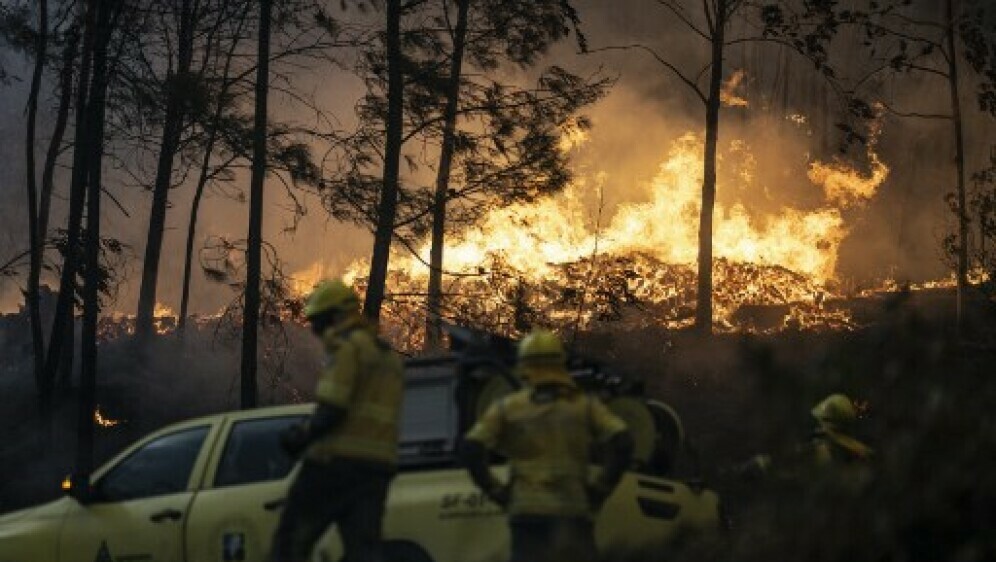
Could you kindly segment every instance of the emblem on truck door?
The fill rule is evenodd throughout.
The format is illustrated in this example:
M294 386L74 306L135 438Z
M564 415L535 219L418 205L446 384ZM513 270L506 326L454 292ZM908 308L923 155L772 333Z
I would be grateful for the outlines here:
M222 548L223 560L226 562L241 561L245 560L245 535L242 533L224 533L222 540Z
M110 554L107 545L106 541L102 541L99 549L93 562L113 562L113 558Z

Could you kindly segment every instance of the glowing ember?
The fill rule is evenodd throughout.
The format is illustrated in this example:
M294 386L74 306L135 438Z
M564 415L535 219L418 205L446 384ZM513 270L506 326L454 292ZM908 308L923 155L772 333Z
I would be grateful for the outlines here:
M178 316L171 308L164 304L157 302L154 308L153 319L153 326L156 333L160 335L166 335L172 333L176 330Z
M176 317L176 313L168 306L160 302L156 302L154 308L153 316L156 318Z
M807 116L800 114L791 114L786 116L786 120L790 121L796 125L801 126L807 124L808 120Z
M100 410L100 406L98 404L94 411L94 422L100 427L108 428L117 426L121 424L123 420L116 420L105 417Z
M112 312L98 318L97 335L98 342L106 342L126 336L131 336L135 334L136 315L119 312ZM158 335L168 335L176 331L178 319L177 313L167 305L157 302L154 307L153 316L153 330Z

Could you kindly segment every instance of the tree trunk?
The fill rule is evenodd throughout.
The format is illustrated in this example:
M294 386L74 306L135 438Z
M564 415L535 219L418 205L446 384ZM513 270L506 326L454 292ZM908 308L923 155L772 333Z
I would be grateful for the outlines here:
M714 208L715 204L717 176L717 150L719 129L720 95L722 84L725 31L727 16L727 0L716 0L717 12L715 16L715 29L712 36L712 63L710 83L706 111L706 132L704 162L704 173L699 233L697 300L695 327L701 334L711 334L713 309L712 303L713 253L712 243Z
M62 63L59 82L59 98L55 125L48 146L43 166L37 230L39 234L41 247L40 265L44 263L44 252L47 245L52 193L53 193L55 168L61 151L72 105L73 83L73 73L79 46L79 33L74 30L68 38L62 54ZM62 346L62 355L53 371L43 367L45 379L54 391L54 382L57 377L63 388L68 387L71 377L73 365L75 340L75 327L71 314L63 332L64 338L70 344ZM54 322L50 329L55 330ZM43 365L46 360L43 353Z
M440 317L442 298L443 253L445 232L446 210L456 128L456 120L460 94L460 85L470 0L463 0L458 2L457 22L453 39L453 50L444 119L443 137L433 202L429 281L428 288L426 339L426 350L436 350L440 348L442 337Z
M945 8L946 12L947 40L949 70L948 75L952 108L953 133L955 137L957 177L957 214L958 228L957 263L956 330L960 336L963 327L965 300L968 287L968 238L969 220L966 197L965 166L965 153L959 79L958 57L955 36L953 0L946 0Z
M245 292L241 368L241 409L255 408L257 401L257 347L260 293L263 196L267 153L267 106L271 5L271 0L261 0L257 74L255 91L256 99L250 205L250 214L247 251L247 275Z
M181 298L177 329L178 334L182 337L185 332L188 313L190 285L192 269L192 255L200 204L204 190L209 180L209 169L215 143L216 143L225 105L225 100L232 82L229 78L232 63L239 40L235 38L228 52L222 77L223 85L219 93L216 107L212 119L208 138L205 147L197 184L189 215L185 248Z
M74 136L74 148L67 223L67 247L60 277L60 287L45 364L44 387L42 394L42 409L51 415L52 389L64 351L62 346L69 345L66 353L70 354L74 343L72 337L64 338L71 329L74 311L79 251L79 243L89 161L89 155L84 147L88 146L89 138L87 128L87 99L89 90L90 72L94 51L95 29L95 0L88 0L84 8L84 33L76 100L76 124Z
M73 78L74 64L76 60L79 37L75 31L67 40L66 48L63 50L59 84L60 91L56 119L43 166L39 214L38 230L44 244L47 237L51 199L54 183L54 175L68 122L70 110L72 106Z
M39 216L35 153L37 112L39 95L46 59L48 36L48 23L47 0L38 0L38 28L35 46L35 61L28 99L25 149L26 153L26 182L30 253L29 279L27 285L26 298L29 314L32 343L34 375L40 397L44 386L44 345L39 304L39 283L43 254L44 234L39 231Z
M74 317L70 316L69 321L65 323L63 334L64 341L69 343L62 346L62 353L57 365L58 372L52 376L57 376L60 388L64 390L71 387L74 368L76 343L76 329Z
M207 171L215 138L216 128L210 132L207 148L206 147L199 179L192 202L188 222L185 248L181 298L177 329L178 334L182 337L185 333L188 311L193 245L196 232L196 226L201 199L207 182Z
M403 79L400 29L401 9L401 0L386 0L386 40L388 71L388 105L383 182L377 216L377 222L364 308L365 315L375 322L379 320L380 312L384 300L390 248L393 237L399 187L400 158L403 129Z
M101 200L101 164L103 153L104 120L107 84L107 52L112 30L112 4L115 12L121 0L90 1L100 5L94 54L93 75L87 111L88 125L88 142L85 149L88 153L89 174L87 189L87 223L84 254L84 273L83 318L81 340L81 376L79 400L78 434L76 468L81 474L89 474L93 464L93 414L95 406L95 385L97 362L96 330L99 311L99 271Z
M174 160L180 144L186 107L183 97L186 93L180 85L190 72L193 47L193 28L192 0L183 0L181 7L178 47L178 64L176 74L168 75L166 81L167 95L165 117L157 166L145 253L136 320L136 335L140 341L146 339L152 334L157 290L158 274Z

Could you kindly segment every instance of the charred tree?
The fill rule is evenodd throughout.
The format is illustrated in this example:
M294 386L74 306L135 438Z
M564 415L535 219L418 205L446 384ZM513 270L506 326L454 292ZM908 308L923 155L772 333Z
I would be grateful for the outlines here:
M34 376L40 391L44 385L44 345L39 304L39 281L45 235L39 228L39 212L35 154L37 111L42 78L46 63L48 44L48 0L38 0L38 26L35 43L35 59L27 106L26 142L25 140L27 208L29 227L30 261L26 297L29 313L32 344Z
M241 409L255 408L257 401L257 354L260 305L260 290L263 202L267 152L267 97L269 84L270 33L272 0L260 0L260 11L255 102L255 119L253 135L253 152L248 240L246 255L247 270L243 322L241 362Z
M373 249L364 306L364 314L373 321L379 320L382 305L384 300L391 245L394 234L399 188L400 164L404 120L404 75L402 67L404 63L401 42L401 14L402 8L400 0L386 0L386 16L387 22L385 36L388 76L388 98L383 179L377 210Z
M947 77L951 102L951 114L955 146L956 182L956 205L955 209L958 225L958 234L956 246L956 276L957 280L956 313L957 331L962 330L966 293L968 286L969 256L969 224L970 220L967 207L965 168L965 149L961 100L959 86L959 76L958 53L956 43L955 12L952 0L945 0L945 38L948 53L947 60L948 66Z
M51 199L54 186L55 171L60 153L63 149L63 143L72 104L74 68L78 56L79 40L79 34L75 23L68 31L66 35L66 43L62 51L61 64L59 75L59 92L56 113L56 119L48 145L42 172L38 227L43 243L47 236L50 217Z
M136 320L136 335L140 340L149 336L153 327L160 259L164 233L169 194L172 184L174 160L179 149L186 113L186 92L184 86L189 78L193 52L194 0L181 0L177 46L177 69L175 73L168 74L165 81L166 105L152 200Z
M194 243L201 201L205 190L212 177L211 162L215 152L215 148L221 134L226 110L231 102L231 90L238 81L231 77L232 67L241 38L241 32L250 6L246 4L236 31L225 54L225 60L220 79L222 84L216 95L214 110L204 125L207 133L200 168L188 219L184 258L184 266L177 331L182 336L185 332L188 314Z
M457 112L459 103L462 68L468 23L468 16L471 0L458 0L457 20L453 36L453 49L446 95L446 102L443 119L442 144L432 205L432 224L427 309L426 349L437 350L441 344L441 335L440 311L442 300L443 251L446 222L446 209L455 140Z
M697 292L698 304L696 308L695 324L698 331L706 334L711 333L712 327L713 305L712 301L713 257L712 239L717 177L717 151L719 131L720 96L723 78L723 61L725 45L725 36L729 15L727 0L716 0L713 12L707 4L705 7L711 41L711 74L706 105L706 130L704 160L704 169L699 229Z
M97 363L97 324L100 308L100 270L102 171L106 104L108 83L108 48L115 21L120 12L121 0L90 0L98 15L93 60L93 72L87 106L87 144L76 148L81 152L85 151L88 159L88 173L86 193L87 217L84 241L84 262L83 317L81 339L81 373L79 399L78 432L76 467L79 473L88 475L93 467L93 433Z
M83 212L86 196L86 182L88 177L89 155L85 149L91 139L88 129L87 107L94 54L97 0L89 0L83 7L83 37L76 93L74 147L69 198L69 207L66 231L66 245L60 278L59 292L46 357L42 390L40 400L43 416L51 416L53 386L64 354L71 356L74 343L72 335L76 294L76 279L79 268L79 251Z

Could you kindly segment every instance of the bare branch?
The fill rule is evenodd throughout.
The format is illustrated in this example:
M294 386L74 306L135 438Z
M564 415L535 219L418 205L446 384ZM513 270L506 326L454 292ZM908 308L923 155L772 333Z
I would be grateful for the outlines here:
M644 45L638 44L632 44L630 45L612 46L590 49L586 52L591 53L613 51L621 51L637 49L642 50L652 55L659 63L667 68L672 72L695 93L697 97L704 105L708 103L705 95L695 82L686 77L677 67L665 59L654 50Z
M954 116L947 114L935 114L915 112L910 112L898 111L885 102L880 102L884 108L892 114L899 117L914 118L937 120L952 120Z
M680 6L675 6L672 0L656 0L658 4L665 7L694 32L707 41L711 41L711 36L699 28L688 16L684 14Z
M715 34L716 30L716 26L710 7L709 0L702 0L703 7L703 11L707 20L707 26L710 35Z

